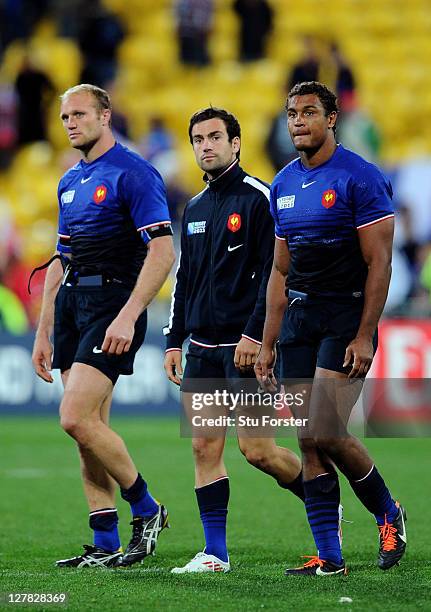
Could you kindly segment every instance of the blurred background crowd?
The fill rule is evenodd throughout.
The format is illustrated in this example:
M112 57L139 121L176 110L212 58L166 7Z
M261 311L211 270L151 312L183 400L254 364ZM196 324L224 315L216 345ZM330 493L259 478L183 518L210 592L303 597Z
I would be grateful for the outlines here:
M60 176L79 159L79 154L69 147L59 119L59 94L79 82L91 82L109 90L114 104L113 126L118 140L140 153L160 170L167 186L169 207L177 225L188 198L202 189L202 176L196 166L186 131L191 113L210 104L227 108L237 116L242 126L242 165L250 173L270 182L276 172L296 155L287 133L284 106L287 92L297 81L321 80L337 92L340 109L337 140L382 167L392 181L397 212L393 277L385 316L429 317L431 313L431 60L431 8L427 0L307 0L185 0L0 0L0 329L20 335L37 323L44 273L35 277L31 295L26 291L30 270L49 259L55 247L57 216L56 188ZM156 320L165 318L173 283L170 277L156 302Z

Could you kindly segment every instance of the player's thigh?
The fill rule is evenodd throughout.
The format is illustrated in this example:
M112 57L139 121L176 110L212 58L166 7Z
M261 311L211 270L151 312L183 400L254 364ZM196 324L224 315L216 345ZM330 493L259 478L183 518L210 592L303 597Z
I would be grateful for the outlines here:
M192 439L203 439L224 438L226 433L226 423L224 419L228 413L228 409L217 400L217 392L224 388L223 369L217 361L216 349L209 349L190 343L186 356L186 362L181 387L181 396L184 416L191 430Z
M61 372L61 376L63 387L65 390L70 373L70 368L66 370Z
M314 439L329 439L344 438L348 436L347 427L352 410L358 400L362 390L363 380L359 379L349 379L345 373L318 367L316 371L310 401L309 413L310 419L310 428Z
M112 395L113 387L112 381L104 374L94 367L86 364L78 363L74 363L71 368L68 376L63 398L60 408L60 413L62 421L67 421L78 422L84 420L99 420L101 415L101 408L104 402L110 401Z

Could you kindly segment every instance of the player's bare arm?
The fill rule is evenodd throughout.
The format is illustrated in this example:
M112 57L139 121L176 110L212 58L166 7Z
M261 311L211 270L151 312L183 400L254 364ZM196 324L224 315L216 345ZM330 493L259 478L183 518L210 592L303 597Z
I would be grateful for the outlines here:
M150 241L148 245L148 252L135 286L127 302L107 330L102 347L103 351L118 355L128 351L133 340L135 323L139 316L147 307L156 295L165 281L175 261L175 254L172 236L161 236Z
M267 288L266 311L266 315L263 334L262 346L255 365L255 371L258 382L264 386L269 385L271 389L275 390L273 375L273 369L276 357L275 344L279 336L283 317L287 304L287 299L285 293L286 278L288 273L290 258L288 247L286 241L277 239L275 242L274 253L274 260Z
M63 269L60 260L56 259L49 266L45 279L41 312L40 318L36 333L32 356L32 360L35 371L39 377L52 384L53 380L51 373L51 369L53 349L50 339L53 331L54 317L54 303L61 281L63 274Z
M371 365L373 358L373 347L372 340L387 298L388 291L391 275L391 267L394 220L391 218L359 230L359 238L361 251L368 268L368 274L365 287L365 297L363 313L356 338L347 346L344 365L346 366L353 362L352 369L348 377L361 377L365 376Z

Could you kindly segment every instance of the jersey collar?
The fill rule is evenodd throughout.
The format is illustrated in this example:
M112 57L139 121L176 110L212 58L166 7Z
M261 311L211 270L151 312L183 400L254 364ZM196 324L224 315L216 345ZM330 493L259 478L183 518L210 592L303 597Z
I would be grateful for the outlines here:
M217 191L221 191L233 181L242 171L241 167L239 165L239 160L235 159L232 163L221 172L218 176L213 179L209 180L207 174L203 175L203 180L206 182L210 189Z

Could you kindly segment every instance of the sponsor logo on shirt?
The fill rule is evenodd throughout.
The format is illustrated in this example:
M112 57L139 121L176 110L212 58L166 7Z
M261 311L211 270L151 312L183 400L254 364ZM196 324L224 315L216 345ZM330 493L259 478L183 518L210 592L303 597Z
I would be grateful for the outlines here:
M230 231L235 232L237 232L241 227L241 218L240 214L236 213L234 213L228 216L227 227Z
M71 191L64 192L61 196L61 202L64 204L68 204L72 202L74 198L75 192L75 190L69 190Z
M206 220L202 221L189 222L187 226L187 235L191 235L205 233L206 229Z
M295 195L287 195L289 196L285 196L278 198L277 199L277 209L280 210L286 209L295 207L294 206L295 200Z
M324 207L328 209L334 205L336 200L336 194L335 190L331 189L330 189L328 190L327 190L323 193L321 202Z
M104 201L106 197L107 193L107 189L103 184L97 186L93 195L93 199L96 204L98 204Z

